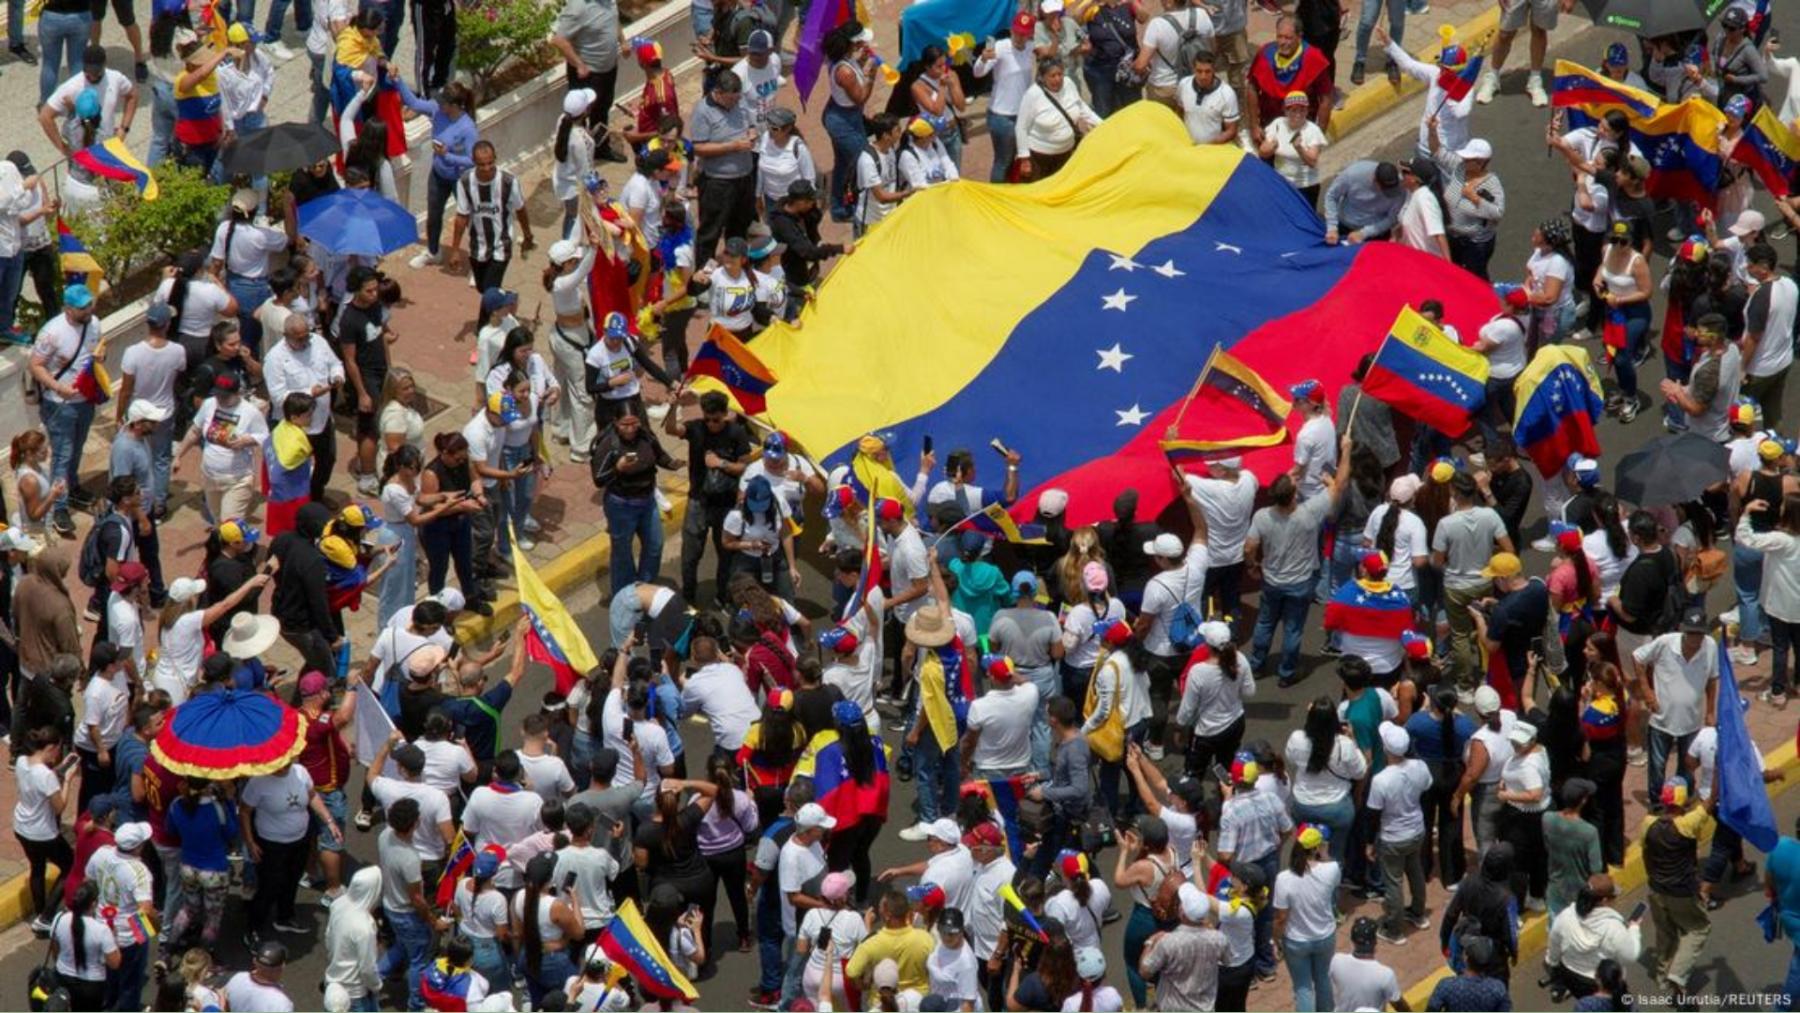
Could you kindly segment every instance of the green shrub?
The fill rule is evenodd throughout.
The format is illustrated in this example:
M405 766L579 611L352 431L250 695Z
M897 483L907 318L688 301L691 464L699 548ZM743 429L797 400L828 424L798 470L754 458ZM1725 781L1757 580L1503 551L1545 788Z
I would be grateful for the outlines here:
M473 4L456 6L457 38L456 67L473 77L478 102L493 98L492 88L496 75L509 63L523 64L534 72L552 66L558 57L547 41L560 6L559 0L481 0Z
M163 163L155 172L160 194L155 201L144 201L132 185L113 182L103 183L104 200L100 206L70 219L70 229L79 237L102 268L107 284L116 290L136 272L198 246L209 245L231 192L230 187L212 184L198 168Z

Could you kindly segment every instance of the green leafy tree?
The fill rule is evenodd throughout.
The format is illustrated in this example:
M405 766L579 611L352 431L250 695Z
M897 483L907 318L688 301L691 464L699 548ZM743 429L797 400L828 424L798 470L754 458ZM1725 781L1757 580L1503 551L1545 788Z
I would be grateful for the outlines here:
M172 258L187 250L209 244L231 192L230 187L211 183L198 168L165 164L154 171L160 192L157 200L144 201L132 185L108 182L103 185L104 200L98 207L75 216L68 224L103 269L108 286L117 291L137 271Z
M478 101L493 99L495 76L507 65L518 62L537 72L554 64L557 55L547 42L560 5L553 0L479 0L471 5L457 4L457 38L456 67L473 77Z

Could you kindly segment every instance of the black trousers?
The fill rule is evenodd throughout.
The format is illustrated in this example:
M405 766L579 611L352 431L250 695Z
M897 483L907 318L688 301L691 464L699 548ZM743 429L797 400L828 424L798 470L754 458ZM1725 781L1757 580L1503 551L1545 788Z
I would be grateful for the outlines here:
M713 257L718 243L724 238L743 237L755 218L755 174L748 174L742 177L724 178L707 175L700 178L698 222L694 247L695 263L700 264Z
M723 544L723 522L733 506L730 502L715 505L690 497L683 520L681 551L681 585L683 598L690 603L699 601L698 592L700 564L710 541L715 557L715 594L722 597L724 593L730 556Z
M292 922L295 916L296 896L311 843L304 837L294 842L274 842L263 838L258 833L255 838L262 856L257 868L257 888L250 902L249 923L254 931L267 935L276 921Z
M301 654L304 666L303 671L318 671L329 679L336 674L336 660L330 645L330 639L325 635L316 631L307 631L296 633L289 633L283 630L282 637Z
M704 856L707 864L712 871L718 888L723 890L730 905L738 938L745 939L755 936L748 907L746 888L747 875L745 846L741 845L723 853ZM703 906L703 917L709 926L714 924L715 903L710 902ZM708 964L716 964L719 957L708 942ZM712 897L717 898L717 889Z
M590 68L587 75L576 75L572 67L566 68L568 86L571 91L583 88L593 89L596 97L586 115L585 120L590 131L594 133L598 142L604 144L604 133L607 121L616 96L618 69L616 64L611 70L599 71Z
M1241 616L1241 590L1245 563L1239 562L1209 567L1206 573L1203 598L1210 614L1226 617L1235 632L1244 628Z
M870 852L883 824L876 819L865 817L852 827L833 833L827 855L828 868L834 871L851 870L855 876L853 897L857 906L866 903L873 884Z
M326 427L318 434L309 434L309 441L313 454L313 468L310 483L310 494L313 501L323 501L325 492L334 471L337 458L334 429L328 420Z
M1601 327L1605 302L1593 294L1592 288L1593 280L1604 255L1605 237L1603 233L1593 232L1574 224L1571 230L1574 259L1574 298L1579 299L1585 296L1588 300L1583 326L1598 335Z
M59 282L60 275L58 254L53 247L47 246L25 254L24 270L32 282L39 304L43 307L45 319L49 319L61 312L62 287Z
M1489 265L1496 246L1496 237L1492 236L1485 239L1477 239L1451 235L1447 236L1452 262L1486 281L1489 277Z
M1184 756L1184 770L1190 776L1199 777L1214 764L1229 768L1241 744L1246 729L1246 717L1241 715L1221 732L1206 736L1194 735L1190 740Z
M1466 871L1466 858L1463 844L1462 817L1452 808L1451 799L1455 786L1455 781L1441 784L1435 781L1420 797L1427 832L1421 857L1428 874L1435 868L1439 883L1446 886L1460 882Z
M470 258L470 267L477 292L484 292L491 288L503 287L504 276L510 262L509 258L479 259Z
M415 86L421 94L438 90L450 81L457 40L457 27L454 3L449 0L411 0L412 22L415 50Z
M1610 865L1622 865L1625 852L1624 781L1627 765L1626 751L1623 740L1610 743L1589 742L1589 757L1584 766L1583 776L1593 781L1598 788L1584 809L1584 816L1598 829L1603 859Z
M1218 982L1214 1009L1220 1013L1243 1013L1247 1004L1247 995L1254 978L1255 960L1251 959L1238 966L1220 966L1218 973Z
M46 915L57 906L55 898L64 877L73 863L73 851L67 839L60 835L45 841L33 841L14 834L26 855L29 866L28 886L36 915ZM48 870L52 865L59 871L55 880L47 883Z

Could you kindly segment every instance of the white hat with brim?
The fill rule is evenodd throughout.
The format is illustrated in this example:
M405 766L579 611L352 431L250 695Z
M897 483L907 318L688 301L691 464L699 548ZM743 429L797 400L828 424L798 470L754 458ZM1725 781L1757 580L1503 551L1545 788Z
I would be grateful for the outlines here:
M240 660L245 660L261 655L274 645L280 634L279 621L272 616L247 613L240 613L233 616L221 648L228 656Z
M960 827L953 818L940 818L926 826L926 836L952 846L960 843L962 835Z
M1739 238L1745 238L1765 228L1766 220L1761 212L1752 209L1741 212L1728 231Z
M0 531L0 551L15 551L24 553L29 556L34 556L43 550L44 546L43 542L19 528L9 528L4 531Z
M924 647L938 647L949 643L955 636L954 625L941 606L934 604L918 608L905 624L905 634L909 641Z
M1534 741L1538 734L1536 726L1530 723L1522 721L1516 721L1507 733L1508 740L1516 746L1526 745Z

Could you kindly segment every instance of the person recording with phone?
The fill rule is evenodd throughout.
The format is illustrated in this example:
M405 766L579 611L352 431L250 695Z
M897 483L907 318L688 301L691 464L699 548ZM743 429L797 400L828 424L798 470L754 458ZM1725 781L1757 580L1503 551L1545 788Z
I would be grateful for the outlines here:
M641 416L629 409L615 419L596 440L592 462L594 484L604 491L603 505L611 547L610 594L615 595L633 581L650 583L659 573L663 531L656 500L656 469L675 470L680 466L645 428ZM635 538L639 554L634 558L632 548Z

